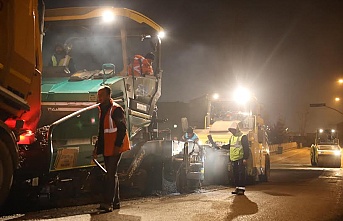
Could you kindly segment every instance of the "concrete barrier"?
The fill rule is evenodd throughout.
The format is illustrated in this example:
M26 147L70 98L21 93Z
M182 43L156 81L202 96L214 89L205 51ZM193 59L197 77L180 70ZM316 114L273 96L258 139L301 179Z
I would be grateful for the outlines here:
M271 154L273 153L282 154L282 152L289 150L298 148L297 142L289 142L291 143L287 143L277 144L269 145L269 149Z

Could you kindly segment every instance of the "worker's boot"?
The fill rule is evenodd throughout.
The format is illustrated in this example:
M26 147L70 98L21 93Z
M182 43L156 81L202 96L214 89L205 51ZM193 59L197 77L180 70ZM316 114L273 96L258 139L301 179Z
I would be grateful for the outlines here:
M103 210L107 212L112 212L113 210L113 205L109 203L101 203L98 209L101 210Z

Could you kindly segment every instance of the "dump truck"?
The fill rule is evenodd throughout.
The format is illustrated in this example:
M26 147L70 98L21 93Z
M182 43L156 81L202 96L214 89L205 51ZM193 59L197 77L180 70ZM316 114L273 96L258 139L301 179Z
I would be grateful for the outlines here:
M9 35L1 35L1 51L7 52L1 54L0 101L1 110L0 161L0 204L4 203L9 194L38 198L54 199L71 194L76 195L86 192L97 192L101 186L98 182L105 176L91 158L98 132L98 117L97 90L104 84L112 89L112 98L123 107L126 116L131 146L131 150L124 153L118 169L120 185L139 190L141 194L150 194L153 190L166 191L168 185L175 189L180 176L179 170L182 163L184 144L158 138L158 123L164 120L158 119L156 104L161 94L162 71L161 64L161 43L163 28L146 16L130 9L109 7L88 7L43 9L44 3L33 0L24 2L19 0L4 3L1 10L1 30ZM128 76L128 64L136 54L144 54L151 51L156 55L153 65L154 75ZM77 70L74 74L65 66L48 66L55 43L62 44L67 54L73 58ZM99 162L103 165L103 159L98 157Z
M43 3L36 0L28 1L1 1L0 6L0 30L1 34L0 49L0 117L1 115L0 124L0 205L4 202L8 195L12 185L14 173L20 166L21 158L18 143L27 131L35 131L37 126L40 113L40 92L42 64L41 44L43 32Z

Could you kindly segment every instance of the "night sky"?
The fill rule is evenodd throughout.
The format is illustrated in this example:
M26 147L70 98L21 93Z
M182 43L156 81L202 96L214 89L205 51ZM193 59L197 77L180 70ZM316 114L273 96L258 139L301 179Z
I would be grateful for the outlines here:
M343 1L337 0L319 0L315 1L303 0L287 0L283 1L271 0L266 1L260 0L249 1L245 0L235 1L228 0L196 1L176 0L170 1L136 0L128 1L61 1L45 0L47 7L71 5L75 6L89 4L108 4L130 8L140 12L151 18L161 25L166 31L167 36L163 42L163 59L162 64L164 70L161 101L181 101L186 102L207 93L218 92L222 94L227 93L239 85L249 88L263 105L265 116L271 125L279 118L283 119L292 132L312 132L318 127L329 127L343 121L343 116L327 108L310 108L309 103L324 103L343 112L343 105L334 102L334 97L339 96L343 98L343 85L337 85L338 77L343 77Z

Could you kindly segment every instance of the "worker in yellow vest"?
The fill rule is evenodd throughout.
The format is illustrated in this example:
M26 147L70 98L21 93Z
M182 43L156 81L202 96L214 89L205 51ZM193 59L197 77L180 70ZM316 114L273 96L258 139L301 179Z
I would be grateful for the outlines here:
M230 160L232 165L233 171L234 183L236 187L236 189L231 194L244 195L245 189L245 176L247 160L249 156L249 144L247 136L245 135L240 131L239 124L237 124L236 127L231 127L227 129L232 133L232 135L229 141L228 147L230 155Z
M103 197L103 203L101 203L99 209L109 212L115 209L120 209L119 186L119 182L117 174L117 169L123 152L130 150L130 145L124 111L121 106L113 101L111 97L111 88L107 86L102 86L97 93L100 111L99 130L97 144L94 149L93 154L94 159L96 159L98 154L104 155L105 167L107 171L104 188Z
M76 72L76 70L74 62L71 56L67 54L63 46L63 45L58 43L58 44L55 45L55 51L53 55L52 55L48 65L51 66L62 66L67 67L70 73L72 73Z

